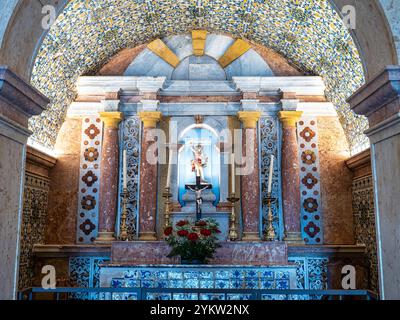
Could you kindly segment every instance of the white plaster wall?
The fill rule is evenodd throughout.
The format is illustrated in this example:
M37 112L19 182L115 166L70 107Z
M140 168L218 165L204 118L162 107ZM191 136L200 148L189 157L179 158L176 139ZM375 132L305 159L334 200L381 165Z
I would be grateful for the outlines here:
M400 134L397 134L373 144L372 150L373 158L373 168L375 189L376 196L375 201L376 207L377 239L378 255L380 290L381 298L388 300L396 299L400 299L400 205L399 197L400 191ZM397 124L397 132L400 132L400 124ZM395 130L396 128L391 128L391 130Z
M25 145L16 139L10 138L16 135L10 127L0 120L0 300L8 300L15 299L16 295L19 264L19 246L20 228L22 212L22 201L25 159Z
M400 1L398 0L379 0L382 7L384 11L389 24L391 28L397 51L397 55L399 59L400 57Z
M4 35L10 19L12 15L19 0L0 0L0 9L1 7L0 14L0 49L4 36Z

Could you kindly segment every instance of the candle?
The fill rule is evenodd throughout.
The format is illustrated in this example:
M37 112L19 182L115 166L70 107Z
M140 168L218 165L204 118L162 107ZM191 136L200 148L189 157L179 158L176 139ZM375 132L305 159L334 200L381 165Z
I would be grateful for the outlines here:
M235 171L235 156L233 152L231 155L231 192L234 193L235 193L235 176L236 178Z
M172 169L172 163L173 151L171 146L169 146L169 159L167 177L166 188L170 188L171 179Z
M270 166L269 174L268 189L268 194L270 194L272 190L272 185L273 171L274 159L274 155L271 155Z
M123 188L126 189L127 189L127 154L126 150L123 150Z

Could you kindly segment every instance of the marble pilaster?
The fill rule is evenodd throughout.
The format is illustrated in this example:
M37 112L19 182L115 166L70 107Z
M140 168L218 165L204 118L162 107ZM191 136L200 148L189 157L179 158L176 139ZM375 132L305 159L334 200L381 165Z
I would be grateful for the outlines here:
M40 114L48 103L48 99L6 67L0 65L0 205L0 300L10 300L16 298L19 265L22 206L24 183L24 177L27 140L31 133L28 129L28 120L31 116Z
M370 127L366 132L370 140L373 178L377 244L380 294L382 299L389 300L400 300L400 228L400 196L400 107L400 66L387 66L383 71L353 94L348 100L353 111L358 114L367 116Z
M279 117L282 123L282 161L281 165L282 175L282 183L283 211L285 227L285 241L292 242L301 242L300 205L300 168L298 152L298 148L296 128L296 124L303 112L295 111L279 111Z
M115 112L100 112L100 117L104 124L103 142L101 160L101 165L99 217L99 233L96 242L109 242L115 240L115 223L117 210L118 192L118 167L119 141L118 130L120 121L123 119L123 114L120 112L113 111Z
M151 154L151 160L149 157L149 148L156 142L151 131L156 127L161 118L161 112L157 111L143 111L138 113L140 118L143 123L143 128L141 149L140 172L140 189L139 212L139 239L146 241L156 240L156 221L157 199L157 154Z
M243 134L242 141L243 149L252 152L249 154L245 153L246 166L251 168L248 172L244 172L241 178L241 191L242 195L241 202L242 206L243 228L243 241L256 241L260 240L260 191L258 142L257 135L257 123L262 113L258 111L241 111L237 114L239 119L243 124ZM252 143L254 147L247 148L247 143Z

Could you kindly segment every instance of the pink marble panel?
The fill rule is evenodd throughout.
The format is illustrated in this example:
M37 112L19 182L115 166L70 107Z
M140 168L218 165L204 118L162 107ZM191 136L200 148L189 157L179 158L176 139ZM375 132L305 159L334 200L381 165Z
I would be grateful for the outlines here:
M117 207L118 189L118 128L105 127L104 130L102 155L101 166L101 175L100 198L99 231L104 232L114 232Z
M154 143L154 138L149 133L150 128L144 128L143 133L141 154L140 175L140 193L139 224L140 222L139 230L140 234L155 234L156 228L157 189L157 164L151 164L148 160L148 150Z
M288 263L287 256L287 245L283 242L225 242L221 243L221 248L217 249L214 259L210 261L210 264L217 265L274 265L284 265ZM170 251L170 247L163 241L136 241L134 242L116 242L112 243L111 254L111 262L115 264L131 264L135 265L146 264L175 264L180 262L179 258L170 259L166 257Z
M300 169L298 155L298 147L296 133L296 127L283 127L282 132L282 186L283 207L285 226L285 232L300 233Z
M259 234L260 201L259 169L257 134L256 129L250 128L243 130L243 149L247 151L246 142L254 141L254 148L249 147L252 151L252 154L244 155L246 160L246 166L250 165L253 166L253 170L247 174L243 174L241 181L242 201L243 229L244 237L247 234Z

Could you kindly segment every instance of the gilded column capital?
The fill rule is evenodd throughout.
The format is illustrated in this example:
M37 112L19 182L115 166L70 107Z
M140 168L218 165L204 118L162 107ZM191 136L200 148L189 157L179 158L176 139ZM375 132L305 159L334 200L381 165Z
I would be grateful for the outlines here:
M154 128L156 127L158 122L161 120L162 114L160 111L141 111L143 112L139 112L138 115L143 123L145 128Z
M99 112L100 118L104 123L106 128L118 128L119 123L124 119L124 116L122 112Z
M238 119L243 123L245 129L250 128L256 128L258 120L259 120L261 116L261 112L259 111L239 111L237 117L238 115Z
M279 119L280 119L282 123L284 128L291 127L295 127L297 122L299 121L303 113L302 111L280 111L278 115L279 115Z

